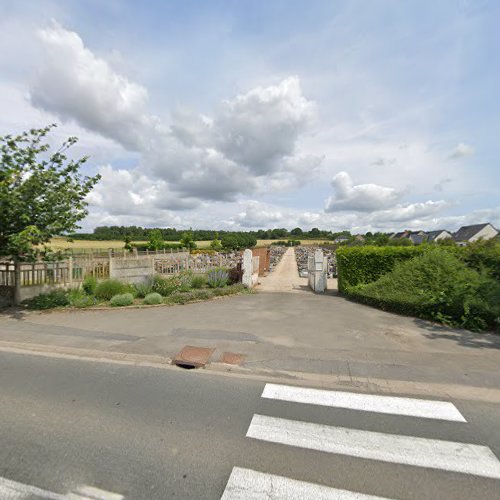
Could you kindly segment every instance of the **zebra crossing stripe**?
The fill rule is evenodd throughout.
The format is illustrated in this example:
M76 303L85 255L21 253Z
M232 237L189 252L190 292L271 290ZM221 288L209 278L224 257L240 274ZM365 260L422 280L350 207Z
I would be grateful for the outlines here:
M271 498L277 500L285 499L290 500L302 500L308 498L316 500L385 500L380 497L374 496L328 487L322 485L295 480L280 476L259 472L253 470L236 467L234 467L231 474L223 494L220 500L267 500Z
M111 492L97 488L89 486L81 486L64 497L67 500L121 500L124 498L123 495Z
M266 384L262 394L263 398L308 404L380 413L462 422L466 422L466 420L455 406L450 402L417 399L401 397L374 395L337 391L322 390L274 384Z
M28 485L0 477L0 498L4 500L26 500L36 498L47 500L64 500L64 496L29 485Z
M390 434L310 423L255 414L246 435L250 438L331 453L387 462L439 469L491 478L500 479L500 462L489 448L485 446L440 440Z
M15 481L0 477L0 500L29 500L36 498L43 500L122 500L124 496L112 492L89 486L82 486L67 494L59 494L33 486L21 483Z

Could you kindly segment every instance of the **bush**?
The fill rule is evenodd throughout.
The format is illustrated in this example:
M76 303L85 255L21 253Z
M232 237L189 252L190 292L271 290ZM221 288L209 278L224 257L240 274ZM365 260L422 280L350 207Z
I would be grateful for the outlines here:
M366 246L364 247L343 247L338 249L336 253L338 274L338 288L341 293L348 293L349 288L357 285L370 283L375 281L385 274L393 270L396 263L407 260L422 254L426 248L425 246L409 247L401 247L395 246L386 247Z
M161 295L158 293L154 292L147 294L144 298L144 299L143 303L149 305L161 304L163 299Z
M193 273L190 271L184 271L177 275L171 276L165 278L157 275L152 279L152 290L163 296L168 296L175 292L189 291L191 287L193 277Z
M96 305L97 301L95 297L91 295L87 295L82 289L73 289L68 292L68 297L69 303L72 307L81 308L90 307Z
M176 292L165 298L164 303L169 305L178 304L184 304L195 301L207 300L216 296L222 296L235 294L248 291L243 285L239 284L239 285L230 286L222 288L204 289L193 290L189 292Z
M82 284L82 288L84 292L88 295L94 295L96 290L97 285L97 281L95 277L93 276L87 276L84 280Z
M132 305L134 301L134 296L130 293L122 293L124 294L119 294L112 297L110 301L110 305L114 307L116 307Z
M486 241L480 240L476 242L472 243L461 249L464 260L470 268L471 267L480 272L485 271L495 279L500 281L500 244L493 239Z
M24 302L29 309L43 310L58 307L64 307L70 304L67 292L63 290L55 290L48 293L43 293L25 301Z
M175 243L162 243L158 246L157 250L180 250L183 248L181 244ZM154 251L149 244L132 244L131 247L136 248L138 252L139 251L145 252L147 250L151 251L155 252Z
M223 268L214 268L207 273L207 283L209 287L214 288L218 288L223 287L227 285L229 281L229 273L227 269Z
M191 292L193 297L197 300L207 300L213 297L213 292L212 290L208 290L204 289L206 290L195 290Z
M193 300L193 296L189 293L183 292L185 293L178 292L174 292L176 293L173 293L169 296L165 298L164 302L167 304L185 304Z
M122 294L130 292L130 285L121 282L121 281L114 279L109 279L101 282L97 284L95 291L95 296L99 299L105 300L109 300L116 295Z
M349 287L348 295L355 300L390 311L441 322L450 326L458 326L477 331L500 326L500 283L492 279L485 273L480 273L468 267L457 256L442 248L436 247L410 260L397 262L392 271L371 283Z
M191 283L191 287L194 289L200 289L204 287L206 285L207 279L205 275L196 275L192 277Z
M136 293L136 297L140 298L144 298L149 294L153 293L152 280L148 280L147 282L143 283L138 283L134 285L134 286Z

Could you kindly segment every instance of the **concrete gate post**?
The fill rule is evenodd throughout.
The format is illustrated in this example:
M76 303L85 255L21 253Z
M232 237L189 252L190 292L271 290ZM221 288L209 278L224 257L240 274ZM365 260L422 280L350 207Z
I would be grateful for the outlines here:
M252 285L253 263L253 255L252 250L246 249L243 254L243 262L242 269L243 273L242 280L243 285L251 289Z
M324 293L327 287L327 267L326 263L327 259L325 258L321 249L315 251L314 255L309 258L308 269L309 283L310 287L314 292L319 293Z

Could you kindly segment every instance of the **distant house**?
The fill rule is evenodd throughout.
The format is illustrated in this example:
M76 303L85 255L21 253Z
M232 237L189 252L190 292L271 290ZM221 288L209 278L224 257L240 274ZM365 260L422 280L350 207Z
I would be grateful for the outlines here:
M426 241L426 234L422 231L414 233L412 231L408 237L408 239L414 244L421 244Z
M430 242L434 242L445 239L450 238L452 238L452 234L446 230L434 230L436 231L431 231L427 232L427 241Z
M412 233L409 231L404 231L400 232L394 233L389 237L392 239L399 239L406 238Z
M420 244L426 241L426 233L423 231L413 231L407 230L401 232L395 233L389 237L392 239L408 239L414 244Z
M493 227L490 223L483 223L485 224L480 224L461 227L453 236L454 240L459 243L473 242L482 239L487 240L493 238L499 234L498 230Z
M341 244L339 243L344 243L349 241L349 238L346 236L339 236L334 239L334 243Z

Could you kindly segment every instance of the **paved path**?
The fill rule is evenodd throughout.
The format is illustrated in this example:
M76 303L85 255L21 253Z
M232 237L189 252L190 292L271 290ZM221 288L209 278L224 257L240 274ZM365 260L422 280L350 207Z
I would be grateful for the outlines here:
M410 384L417 391L414 381L419 381L418 393L427 394L439 384L439 394L451 394L450 384L460 387L466 386L484 401L500 400L500 336L455 330L412 318L395 315L348 301L340 295L305 293L260 293L172 307L162 306L138 309L132 308L100 310L64 310L41 313L0 314L0 349L21 349L104 358L136 360L152 357L161 363L167 363L186 345L216 348L210 363L219 363L223 352L242 353L245 357L241 369L259 373L271 373L278 377L302 377L324 385L329 378L335 384L362 384L373 389L373 385L397 392L407 392ZM399 380L397 389L393 384Z
M93 500L234 499L365 499L384 498L469 500L499 498L500 457L500 404L444 398L440 401L298 387L288 380L284 385L212 374L205 371L187 371L48 358L0 353L0 498L20 500Z
M261 291L272 292L294 292L309 291L307 278L302 278L299 276L294 249L289 247L272 273L265 277L259 278L259 284L256 288Z

